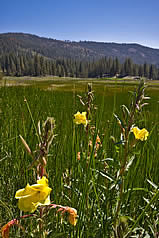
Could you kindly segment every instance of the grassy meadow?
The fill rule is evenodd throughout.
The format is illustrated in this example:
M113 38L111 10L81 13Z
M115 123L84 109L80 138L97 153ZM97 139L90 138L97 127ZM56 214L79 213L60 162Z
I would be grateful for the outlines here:
M54 137L48 153L46 170L48 175L49 185L52 189L50 196L52 203L77 209L78 219L76 226L72 226L68 221L68 215L62 216L55 207L47 211L43 218L42 234L39 225L40 211L39 207L35 212L36 216L20 220L19 225L10 227L10 237L58 237L69 238L134 237L159 237L158 214L158 193L159 175L158 171L159 165L159 145L158 141L159 135L158 119L159 115L159 98L158 89L150 87L145 89L145 95L151 97L148 101L148 105L143 106L138 113L136 108L134 112L133 125L142 128L146 128L150 134L145 141L136 140L132 132L126 140L127 145L122 137L130 120L127 108L131 112L131 102L136 94L132 93L139 85L112 84L98 83L92 83L92 101L88 103L89 97L87 91L87 82L81 81L65 83L67 81L56 82L31 82L26 80L22 85L4 82L0 90L0 218L0 228L13 219L29 213L23 213L18 208L15 194L17 190L25 187L27 183L35 184L37 179L36 172L36 166L28 169L33 159L27 151L19 136L23 137L32 151L36 153L37 147L39 143L37 133L38 122L43 122L49 117L54 117L55 121ZM83 124L77 125L73 122L75 112L88 112L88 106L90 106L87 128ZM100 138L98 142L96 137ZM126 162L124 165L124 157Z

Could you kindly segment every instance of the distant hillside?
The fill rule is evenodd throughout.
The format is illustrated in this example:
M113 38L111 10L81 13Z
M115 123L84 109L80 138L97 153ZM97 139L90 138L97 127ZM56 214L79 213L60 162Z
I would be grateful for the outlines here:
M147 47L137 44L125 44L109 43L105 43L86 41L74 42L57 40L48 38L40 37L35 35L20 33L6 33L4 34L0 34L0 55L12 52L17 54L20 53L24 53L24 52L33 54L37 53L48 58L53 59L70 58L78 60L93 60L93 59L97 60L104 57L111 57L115 58L116 57L122 62L127 58L131 58L135 64L143 64L145 63L159 65L159 49L155 49Z

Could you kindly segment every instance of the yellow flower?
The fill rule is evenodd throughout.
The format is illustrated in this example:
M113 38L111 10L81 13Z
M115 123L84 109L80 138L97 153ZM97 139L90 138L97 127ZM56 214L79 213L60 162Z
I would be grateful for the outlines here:
M19 209L25 212L34 212L40 204L41 205L49 205L50 203L50 198L49 196L52 189L49 187L48 186L48 179L44 176L39 180L37 180L37 184L29 185L28 183L24 189L21 189L16 192L15 197L17 199L19 199L18 204Z
M74 123L78 124L82 124L86 126L88 122L87 121L86 114L88 113L84 112L80 113L79 111L75 114L74 115L75 119L74 117Z
M69 220L70 224L76 226L77 220L77 210L73 208L69 207L67 209L68 214L69 212L68 218L68 222Z
M134 133L136 139L139 140L144 141L142 140L147 140L147 138L149 134L149 132L144 128L140 130L138 127L133 127L131 131Z

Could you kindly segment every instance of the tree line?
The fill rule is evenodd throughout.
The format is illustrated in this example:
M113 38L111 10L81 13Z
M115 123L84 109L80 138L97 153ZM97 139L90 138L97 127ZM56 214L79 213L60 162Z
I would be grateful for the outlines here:
M52 75L62 77L77 77L86 78L93 77L91 78L99 77L97 78L108 77L112 77L117 76L115 77L134 76L145 77L149 79L159 80L159 69L155 65L146 63L142 64L135 64L130 58L126 58L124 62L120 62L118 58L106 57L102 58L98 60L84 61L68 58L50 59L39 54L34 54L30 52L22 54L23 53L17 53L13 52L13 53L4 54L0 56L0 72L8 76L41 76Z

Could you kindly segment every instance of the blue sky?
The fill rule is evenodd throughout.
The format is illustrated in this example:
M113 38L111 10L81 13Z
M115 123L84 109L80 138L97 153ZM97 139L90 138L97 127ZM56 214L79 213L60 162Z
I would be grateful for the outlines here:
M159 48L159 0L1 0L0 23L0 33L9 32L22 32L29 33L60 40L76 40L74 41L84 40L106 42L133 43L137 43L155 48Z

